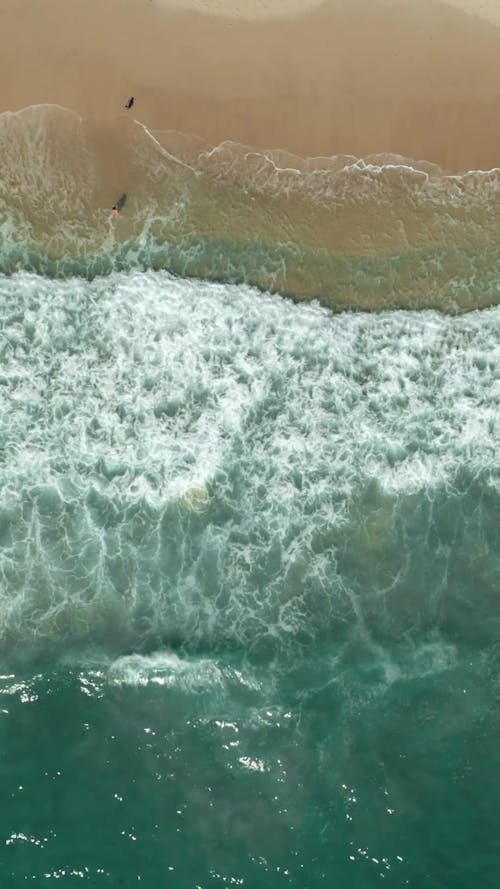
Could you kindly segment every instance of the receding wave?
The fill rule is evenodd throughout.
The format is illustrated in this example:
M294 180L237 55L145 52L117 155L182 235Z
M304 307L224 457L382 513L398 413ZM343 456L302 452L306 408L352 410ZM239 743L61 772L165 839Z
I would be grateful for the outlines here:
M125 269L164 269L177 275L233 283L246 283L298 299L317 298L332 309L433 308L452 313L494 305L499 301L500 260L498 210L500 169L448 177L435 165L387 155L359 159L347 156L304 160L280 150L265 152L229 142L213 148L196 138L173 132L149 132L138 122L124 116L113 121L84 120L68 110L55 106L36 106L0 115L0 271L9 274L22 269L54 277L81 276L90 278ZM121 218L111 216L111 207L124 191L129 199Z
M354 626L372 640L400 639L417 628L430 633L439 628L455 636L498 634L500 491L498 483L499 307L450 319L436 312L333 315L317 304L297 305L250 288L181 280L164 272L114 273L105 278L53 280L24 272L0 279L0 398L0 639L2 652L23 653L94 644L117 654L166 646L200 653L218 647L243 647L259 659L279 650L345 637Z

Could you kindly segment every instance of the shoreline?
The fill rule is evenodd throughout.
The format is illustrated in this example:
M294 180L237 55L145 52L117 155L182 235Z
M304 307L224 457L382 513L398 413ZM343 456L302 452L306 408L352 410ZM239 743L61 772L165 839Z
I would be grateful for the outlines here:
M500 273L498 203L500 172L447 178L425 164L418 172L405 165L343 165L346 160L304 164L301 172L279 164L290 158L280 153L267 159L233 144L199 156L198 163L187 164L172 155L129 117L89 122L59 108L45 106L17 115L0 129L0 211L4 235L0 257L0 271L6 275L25 270L51 277L91 278L121 270L165 269L178 276L253 286L297 300L317 299L334 310L375 311L398 308L433 308L452 314L498 304ZM126 211L118 218L112 214L112 206L126 194Z
M205 0L150 1L146 0L72 0L70 9L64 0L5 0L0 17L0 73L3 85L1 112L45 103L62 105L84 117L111 118L121 113L128 95L136 95L135 117L151 131L169 130L201 137L212 146L230 140L261 149L281 149L303 157L391 154L436 163L447 173L496 169L500 164L500 28L474 15L480 5L470 2L466 13L455 5L431 0L332 0L320 6L313 0L308 11L298 15L293 1L285 18L262 17L270 2L253 0L253 8L263 14L251 19L240 16L229 18L199 11ZM221 0L218 11L237 6Z

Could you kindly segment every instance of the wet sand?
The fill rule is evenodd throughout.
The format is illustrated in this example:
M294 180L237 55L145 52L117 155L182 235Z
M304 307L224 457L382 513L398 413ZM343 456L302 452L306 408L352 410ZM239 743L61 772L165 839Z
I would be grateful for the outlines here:
M87 116L111 117L121 112L128 95L136 95L135 116L151 128L196 133L214 145L228 138L263 148L283 148L303 156L389 152L440 163L446 170L485 169L500 166L500 28L487 19L463 11L466 0L455 0L455 5L419 0L332 0L297 15L297 0L290 0L286 17L282 14L285 3L218 0L214 7L218 15L206 15L207 0L178 0L176 5L164 0L3 0L0 16L1 110L15 110L35 103L57 103ZM470 2L469 10L481 10L485 4ZM280 11L280 17L266 15L266 10Z

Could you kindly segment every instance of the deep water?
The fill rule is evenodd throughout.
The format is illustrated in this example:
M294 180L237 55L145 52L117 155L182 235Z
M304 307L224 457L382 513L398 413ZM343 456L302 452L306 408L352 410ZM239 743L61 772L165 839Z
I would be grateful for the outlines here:
M454 318L427 311L334 315L317 304L297 305L247 287L182 280L163 272L124 271L101 278L53 280L24 272L0 278L0 791L0 885L62 885L193 889L224 886L364 889L378 885L464 889L497 886L500 861L495 819L500 801L499 707L500 553L499 404L500 310L495 308Z

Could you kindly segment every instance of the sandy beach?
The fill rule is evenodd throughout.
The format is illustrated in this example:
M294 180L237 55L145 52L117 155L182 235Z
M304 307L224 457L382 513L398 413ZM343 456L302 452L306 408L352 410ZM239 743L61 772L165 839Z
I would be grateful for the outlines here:
M227 138L263 148L283 148L304 156L389 152L437 162L449 171L500 166L500 28L495 25L496 4L458 0L453 4L423 0L330 0L322 5L295 0L220 0L210 4L205 0L152 0L4 0L0 14L0 42L1 110L15 110L36 103L56 103L89 117L111 117L123 112L123 102L132 94L136 96L135 116L149 127L197 134L214 145Z

